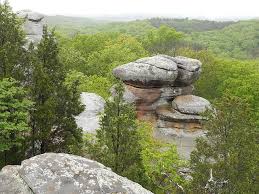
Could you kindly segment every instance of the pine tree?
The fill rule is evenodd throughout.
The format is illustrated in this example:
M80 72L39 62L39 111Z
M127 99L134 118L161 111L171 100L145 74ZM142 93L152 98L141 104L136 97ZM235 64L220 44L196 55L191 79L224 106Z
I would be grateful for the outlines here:
M21 161L21 156L23 159L25 149L24 147L26 136L27 138L30 131L28 123L29 114L29 110L32 105L32 102L26 99L26 94L25 90L21 87L19 87L18 82L11 78L4 78L0 83L0 153L1 157L0 162L0 169L1 167L1 161L4 165L12 163L17 164ZM5 159L2 161L1 159Z
M79 114L82 110L82 107L79 101L79 94L75 85L70 88L64 84L66 74L62 64L59 59L58 54L59 51L57 43L54 36L54 32L48 32L47 27L44 26L43 37L36 50L34 60L32 80L30 89L32 98L35 103L35 110L31 113L32 117L31 121L32 133L32 154L43 153L52 151L53 152L73 152L80 149L79 145L82 140L82 130L77 128L75 121L74 116Z
M13 13L11 8L7 2L1 3L0 1L0 79L6 77L12 77L16 79L16 80L20 80L24 79L24 71L26 71L26 63L27 65L26 56L26 51L24 48L25 41L25 37L24 33L22 29L22 23L21 19L19 19L15 13Z
M107 101L103 115L100 123L101 127L97 131L96 138L96 142L93 146L93 149L90 149L90 153L93 158L107 166L111 167L116 173L126 176L132 179L134 169L137 173L137 167L141 162L140 152L141 148L140 143L140 136L138 135L137 128L136 116L135 111L133 105L125 103L123 99L123 93L124 89L122 83L116 85L115 89L117 94L111 100Z
M258 140L259 136L258 129L255 125L252 119L252 109L241 99L237 97L233 97L229 94L223 98L215 105L216 111L209 115L209 120L204 127L207 131L206 138L199 138L197 141L196 150L193 151L191 155L191 164L193 172L192 192L197 193L256 193L258 190L258 164L259 160L258 153Z

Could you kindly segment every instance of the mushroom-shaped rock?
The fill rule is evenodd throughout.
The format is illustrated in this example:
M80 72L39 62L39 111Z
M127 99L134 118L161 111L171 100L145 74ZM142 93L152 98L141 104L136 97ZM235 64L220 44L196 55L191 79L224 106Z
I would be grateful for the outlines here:
M99 115L102 111L103 112L105 104L105 100L100 96L94 93L89 93L83 92L81 95L81 101L84 106L85 104L85 109L82 113L77 116L76 117L76 122L78 126L82 128L84 132L93 133L95 133L95 130L99 128Z
M209 108L210 108L210 102L204 98L192 95L185 95L181 96L177 96L172 102L172 108L184 114L191 114L198 115L204 112Z
M180 56L176 57L169 57L177 64L178 70L178 76L176 80L176 85L190 85L196 81L198 79L201 72L201 65L202 65L200 61L196 59L189 58Z
M143 58L131 63L125 64L114 69L113 73L115 77L120 79L126 83L130 85L133 85L139 87L160 87L164 85L172 85L177 77L178 73L177 68L177 66L175 62L163 56L156 56L144 58Z
M17 13L19 17L26 19L28 19L30 21L38 22L42 20L44 17L44 15L39 13L28 10L23 10L21 11L20 11Z
M104 193L115 193L144 194L151 194L151 192L145 189L138 184L118 175L110 170L110 169L99 163L82 157L60 153L48 153L39 155L22 162L21 166L10 166L4 167L0 173L0 193L11 194L15 193L20 194L42 193L47 194L56 194L60 193L65 194L82 194L91 193L95 194Z

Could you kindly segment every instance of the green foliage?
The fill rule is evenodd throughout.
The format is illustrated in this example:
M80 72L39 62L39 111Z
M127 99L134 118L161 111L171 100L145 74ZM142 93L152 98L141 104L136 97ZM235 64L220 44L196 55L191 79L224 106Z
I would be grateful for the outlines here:
M209 193L256 193L258 190L258 168L257 166L259 161L258 152L258 140L259 136L258 129L252 119L253 110L249 108L249 104L240 98L228 94L216 102L215 107L216 111L215 111L208 115L208 121L205 125L205 130L207 130L206 138L199 138L197 141L196 150L191 153L191 164L193 171L192 193L206 193L205 187L209 179L209 170L212 169L214 182L209 187ZM223 186L220 184L224 181L228 182Z
M1 157L0 162L4 162L4 164L11 162L17 163L17 158L19 153L17 153L17 147L24 151L24 145L26 138L30 132L30 128L28 125L28 121L29 111L32 106L32 102L26 98L26 94L25 90L21 87L19 87L18 82L11 78L6 78L0 81L0 153ZM8 160L10 153L13 161Z
M242 21L235 24L229 26L220 30L211 31L199 33L192 33L190 37L192 41L201 43L216 54L225 57L230 57L238 59L254 59L259 57L259 20L251 20L249 21Z
M186 187L186 181L180 176L178 172L179 168L184 166L187 164L182 160L180 159L176 149L176 145L162 143L159 141L154 139L153 134L153 127L149 124L141 122L140 121L138 129L139 136L141 137L140 143L141 147L141 154L142 162L144 170L146 177L146 187L150 190L158 194L183 192L179 186Z
M66 83L67 85L71 85L75 80L78 80L78 88L80 92L86 92L95 93L101 96L105 99L108 99L110 95L109 89L112 87L113 83L108 78L95 75L89 76L85 76L83 73L75 71L70 71L67 75L66 79Z
M123 93L124 89L122 84L117 84L115 88L116 92L116 96L111 100L106 102L105 109L100 123L101 127L97 130L96 139L92 150L89 150L91 156L96 160L113 169L118 174L126 176L131 179L135 180L138 176L140 168L137 167L141 164L140 152L139 137L137 131L136 114L133 106L124 102L123 97Z
M184 18L185 19L163 18L152 18L148 20L154 27L158 28L162 25L166 25L176 29L177 31L181 31L187 33L198 32L215 30L224 28L225 27L235 23L236 22L230 21L223 21L225 22L217 21L203 20Z
M0 3L0 78L9 77L13 76L17 79L20 79L21 73L21 69L24 68L24 59L25 51L23 47L25 43L24 34L21 27L22 21L18 19L18 17L12 12L11 8L6 1L5 3ZM20 64L19 66L16 64Z
M183 34L179 32L175 31L175 29L169 27L164 25L163 25L156 29L151 31L147 33L147 34L143 41L146 48L152 53L165 53L169 51L173 50L178 40L182 38L183 36Z
M60 61L58 56L59 50L53 32L48 32L47 28L44 28L44 32L43 37L35 52L35 56L33 65L32 82L30 86L30 94L35 103L35 110L31 113L32 141L32 154L43 153L51 151L54 152L79 153L82 140L82 130L78 128L75 122L74 115L78 115L83 109L79 101L79 93L77 89L78 80L71 81L69 85L65 85L65 75L66 75L63 64ZM40 147L35 149L35 143Z

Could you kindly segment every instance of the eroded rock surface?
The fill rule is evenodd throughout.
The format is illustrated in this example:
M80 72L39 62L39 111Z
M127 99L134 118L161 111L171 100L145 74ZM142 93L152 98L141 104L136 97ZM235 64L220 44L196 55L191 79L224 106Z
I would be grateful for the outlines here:
M18 16L24 19L25 21L23 27L24 30L26 34L27 43L29 44L31 41L34 45L35 44L39 43L42 37L43 33L44 19L44 15L34 12L28 10L18 11Z
M60 153L47 153L45 154L39 155L24 161L20 166L8 166L2 169L0 173L0 194L29 194L33 193L38 194L102 194L114 193L137 194L150 194L152 193L138 184L118 175L110 170L110 169L99 163L82 157Z
M198 60L180 56L176 57L173 57L165 55L158 55L156 56L143 58L131 63L120 66L114 69L113 73L115 77L122 80L125 84L125 88L124 99L130 103L135 103L138 119L151 122L157 130L155 136L166 141L177 143L179 152L183 157L188 158L191 151L194 147L194 142L195 138L203 134L201 123L204 119L201 115L211 104L206 99L192 95L194 88L192 84L198 79L201 72L202 63Z
M105 104L105 100L100 96L97 96L99 95L93 93L89 93L83 92L81 95L81 101L85 106L85 110L80 114L76 117L76 122L78 126L82 128L84 132L91 133L95 133L95 130L99 128L99 121L100 113L102 113L104 109Z

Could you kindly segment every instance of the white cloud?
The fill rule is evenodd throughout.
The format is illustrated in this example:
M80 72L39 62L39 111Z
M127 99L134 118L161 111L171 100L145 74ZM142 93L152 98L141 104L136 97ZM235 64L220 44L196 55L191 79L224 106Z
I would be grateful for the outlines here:
M258 9L259 5L259 0L72 0L74 1L68 0L9 0L10 3L14 10L29 9L47 14L55 14L78 15L90 16L103 15L138 14L172 15L179 15L185 17L202 17L213 18L236 17L259 17L259 13Z

